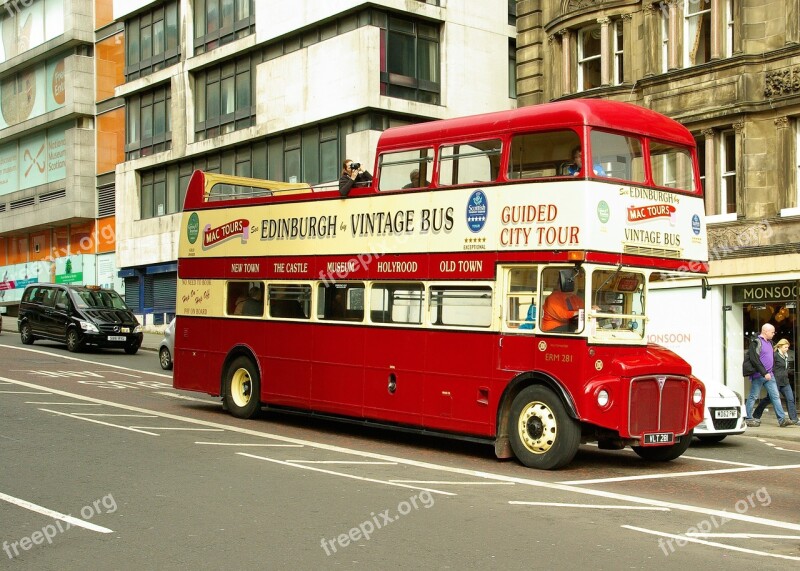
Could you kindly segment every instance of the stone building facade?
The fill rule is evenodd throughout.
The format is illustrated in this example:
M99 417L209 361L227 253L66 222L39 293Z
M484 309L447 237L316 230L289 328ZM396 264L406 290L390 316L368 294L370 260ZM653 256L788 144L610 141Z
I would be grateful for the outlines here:
M796 324L800 268L800 0L606 0L520 0L517 5L517 73L518 105L526 105L579 97L599 97L631 102L660 112L680 121L695 135L704 187L711 262L707 284L687 280L666 295L672 303L682 303L689 308L683 322L662 324L668 339L682 340L673 346L701 368L706 380L745 389L739 369L746 338L757 333L764 321L772 321L794 346L799 339ZM685 318L691 314L706 325L699 327Z

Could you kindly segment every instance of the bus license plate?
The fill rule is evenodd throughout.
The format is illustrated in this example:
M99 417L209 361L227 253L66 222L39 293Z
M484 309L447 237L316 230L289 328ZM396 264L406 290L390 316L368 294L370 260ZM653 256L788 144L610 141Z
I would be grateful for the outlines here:
M108 336L108 340L111 341L126 341L126 337L124 336Z
M661 445L670 444L674 443L674 434L665 432L666 433L647 433L643 435L643 445Z
M721 410L716 410L713 416L717 419L733 419L738 418L738 409L723 409Z

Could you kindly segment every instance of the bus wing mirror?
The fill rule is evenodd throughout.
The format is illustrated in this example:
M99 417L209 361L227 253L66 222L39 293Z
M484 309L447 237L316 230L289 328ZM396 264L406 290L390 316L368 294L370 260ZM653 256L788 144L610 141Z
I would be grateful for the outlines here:
M562 292L569 293L574 292L575 287L575 283L574 279L575 275L574 270L570 269L564 270L559 270L559 285Z
M710 291L711 287L708 282L708 280L706 277L702 277L701 280L701 293L702 299L705 299L707 295L707 292Z

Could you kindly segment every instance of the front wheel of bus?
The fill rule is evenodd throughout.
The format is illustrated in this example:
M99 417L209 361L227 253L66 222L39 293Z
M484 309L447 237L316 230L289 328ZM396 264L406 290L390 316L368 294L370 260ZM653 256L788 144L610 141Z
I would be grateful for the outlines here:
M679 457L689 448L693 435L691 431L682 437L680 441L670 446L645 447L637 446L632 447L635 453L645 460L664 462L673 460Z
M581 433L579 423L569 416L561 400L550 390L541 386L531 386L522 390L512 402L509 431L512 450L521 463L529 467L541 469L558 469L569 463L577 452Z
M228 367L225 381L224 404L233 416L240 418L254 418L260 410L260 378L257 368L248 357L239 356Z

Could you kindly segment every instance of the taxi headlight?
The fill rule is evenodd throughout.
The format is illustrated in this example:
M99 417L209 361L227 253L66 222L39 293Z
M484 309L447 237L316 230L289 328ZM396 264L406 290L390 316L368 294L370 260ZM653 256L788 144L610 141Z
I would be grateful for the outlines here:
M82 330L91 333L99 333L99 331L97 327L92 323L86 321L81 320L79 323Z
M141 333L142 331L142 326L140 325L138 325L134 328L133 333Z

